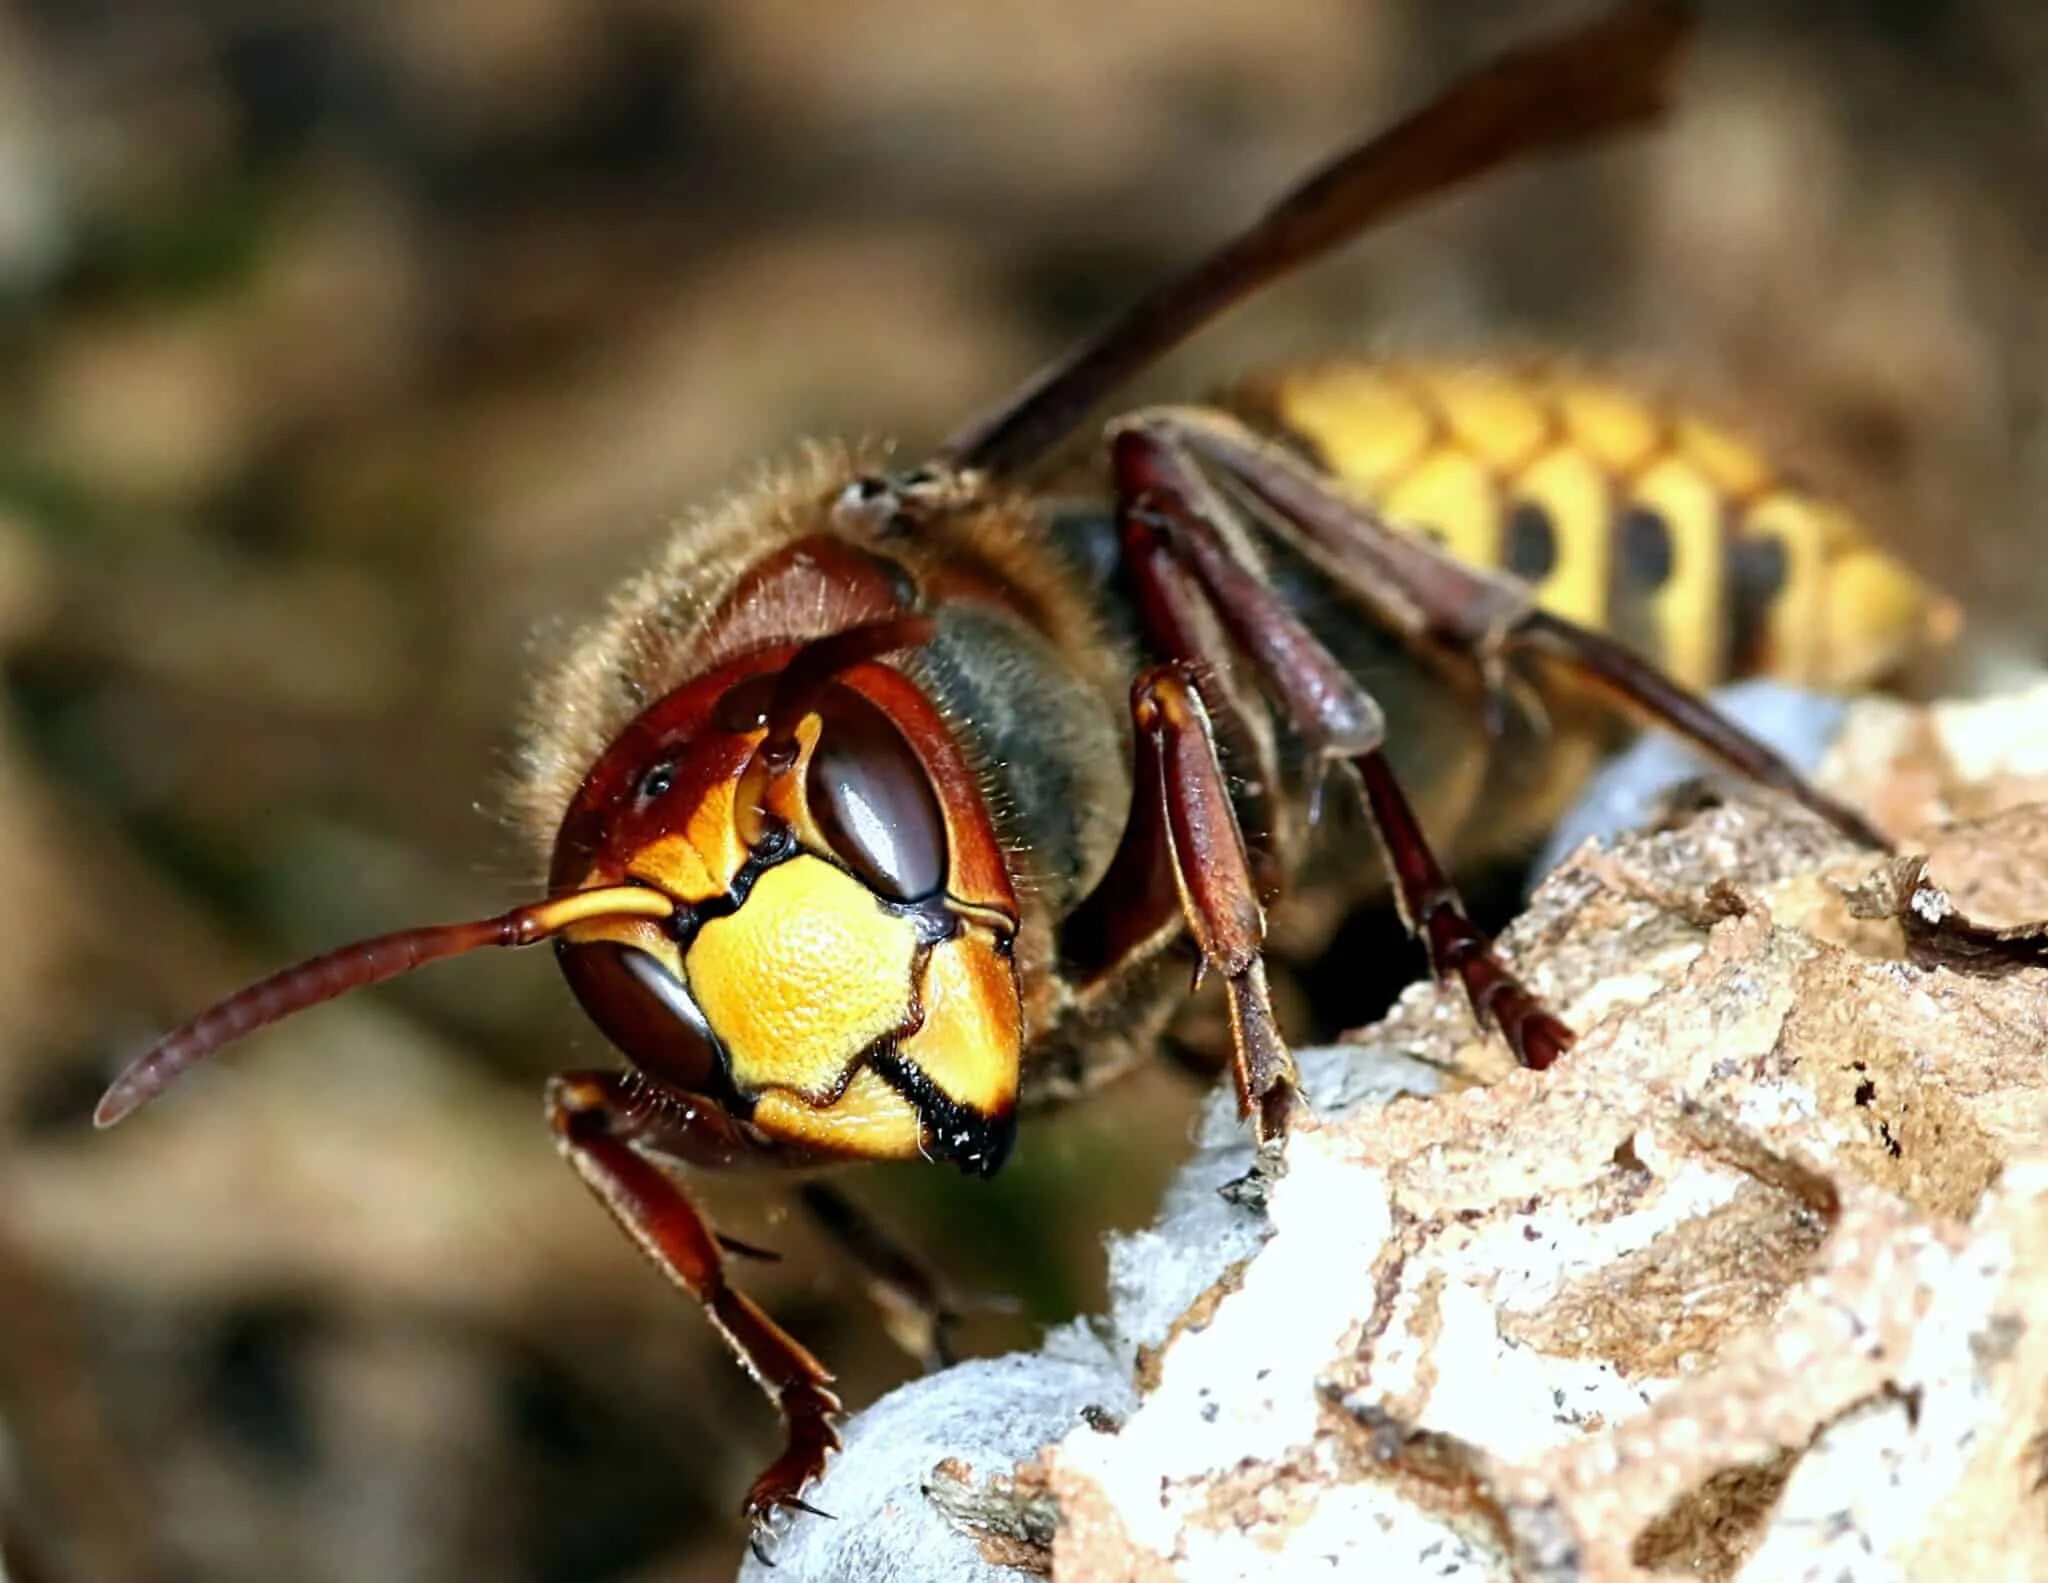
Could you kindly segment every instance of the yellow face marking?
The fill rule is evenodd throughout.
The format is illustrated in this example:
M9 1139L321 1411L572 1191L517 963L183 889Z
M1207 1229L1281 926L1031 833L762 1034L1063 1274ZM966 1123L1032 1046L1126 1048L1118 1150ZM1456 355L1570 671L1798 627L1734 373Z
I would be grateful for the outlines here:
M734 821L735 787L729 780L712 784L680 829L653 840L633 854L629 873L679 900L693 904L726 894L749 855Z
M1700 468L1719 489L1730 495L1748 496L1769 485L1773 477L1770 466L1759 453L1737 436L1695 417L1684 416L1676 422L1675 436L1680 452Z
M1638 478L1630 503L1661 517L1669 544L1669 571L1648 599L1661 664L1674 678L1694 689L1709 689L1721 678L1723 639L1721 616L1725 575L1723 544L1723 496L1703 472L1676 455L1654 465ZM1629 527L1624 519L1617 582L1626 587L1630 576Z
M1525 464L1549 438L1549 418L1524 381L1482 368L1437 367L1427 370L1427 388L1457 441L1499 471L1511 471Z
M864 1159L915 1159L922 1153L922 1124L913 1106L870 1067L856 1071L840 1098L828 1108L817 1108L781 1090L771 1090L759 1098L752 1119L755 1126L775 1139Z
M1444 548L1469 563L1489 568L1500 564L1502 518L1500 493L1491 469L1467 450L1449 445L1434 450L1386 494L1381 504L1388 519L1397 526L1439 535Z
M704 924L684 959L688 986L712 1029L726 1047L735 1083L746 1093L781 1088L820 1102L836 1090L856 1057L875 1040L903 1026L909 1018L916 933L911 921L886 913L860 882L820 858L802 854L762 873L737 913Z
M924 1021L919 1031L899 1046L900 1053L953 1100L973 1106L984 1114L1002 1114L1015 1103L1021 1052L1021 1016L1015 974L985 937L969 931L936 946L927 961L922 986Z
M1627 473L1642 464L1658 441L1659 423L1652 409L1637 396L1610 385L1573 379L1558 386L1556 399L1573 442L1587 451L1602 467L1617 473Z
M1277 411L1282 422L1313 443L1335 477L1370 490L1407 468L1431 443L1434 422L1426 407L1384 371L1357 364L1336 364L1286 379L1278 388Z
M1552 572L1535 586L1540 604L1555 613L1593 627L1604 623L1608 596L1613 526L1608 478L1582 449L1561 446L1546 453L1522 473L1513 486L1515 496L1541 507L1551 524L1556 556Z

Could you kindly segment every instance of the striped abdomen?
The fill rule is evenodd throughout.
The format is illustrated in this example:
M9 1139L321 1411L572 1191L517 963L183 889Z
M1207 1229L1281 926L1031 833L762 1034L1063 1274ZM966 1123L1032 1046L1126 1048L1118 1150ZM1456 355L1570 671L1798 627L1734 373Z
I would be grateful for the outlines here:
M1824 688L1854 688L1881 678L1953 628L1953 609L1873 543L1861 523L1840 505L1800 488L1746 441L1694 414L1571 370L1422 362L1333 362L1245 383L1222 403L1294 445L1399 526L1435 537L1460 558L1526 578L1547 608L1619 635L1694 688L1761 673Z

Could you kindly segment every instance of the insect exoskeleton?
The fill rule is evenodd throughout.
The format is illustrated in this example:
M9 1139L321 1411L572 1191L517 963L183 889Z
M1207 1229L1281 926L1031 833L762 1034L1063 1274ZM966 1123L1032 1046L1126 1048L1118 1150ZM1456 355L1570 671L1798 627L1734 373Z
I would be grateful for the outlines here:
M1616 637L1684 685L1701 690L1760 676L1836 694L1857 691L1901 676L1954 639L1958 609L1898 559L1841 499L1786 470L1766 445L1721 417L1568 360L1524 355L1499 359L1338 359L1251 375L1220 392L1217 404L1308 460L1343 492L1404 533L1423 538L1469 565L1514 576L1545 611ZM1479 731L1455 684L1413 663L1411 653L1339 631L1329 634L1370 677L1390 720L1390 755L1421 806L1433 840L1463 863L1529 848L1564 814L1594 766L1621 744L1628 723L1569 679L1530 671L1519 677L1528 709L1496 718L1491 733ZM1292 932L1312 942L1320 931L1298 924Z
M1506 162L1636 125L1656 115L1687 28L1677 7L1646 0L1485 66L1382 135L1346 151L1246 229L952 440L930 467L892 472L831 448L682 528L540 690L518 801L549 862L546 896L487 920L396 931L275 974L172 1032L115 1079L96 1116L111 1125L220 1047L281 1017L448 955L553 939L575 995L632 1066L560 1075L546 1098L557 1145L624 1231L698 1303L781 1410L787 1441L746 1498L759 1546L778 1510L797 1509L839 1440L829 1372L728 1279L723 1240L666 1167L792 1167L925 1156L986 1176L1011 1150L1021 1103L1060 1095L1142 1051L1184 995L1190 966L1222 985L1238 1102L1263 1145L1283 1139L1296 1101L1295 1068L1273 1014L1264 965L1265 903L1299 875L1318 789L1349 791L1379 836L1393 893L1433 967L1528 1068L1549 1067L1574 1040L1468 919L1403 782L1404 765L1433 812L1457 797L1430 744L1486 742L1472 723L1525 689L1621 702L1872 845L1880 834L1630 645L1703 630L1677 613L1686 588L1724 588L1735 446L1655 440L1630 462L1605 451L1618 424L1543 415L1593 400L1590 384L1544 400L1500 386L1482 423L1438 381L1429 400L1330 372L1282 384L1263 425L1219 407L1156 408L1115 418L1097 460L1109 509L1064 513L1029 487L1046 458L1124 381L1236 300L1381 220ZM1763 492L1736 536L1783 544L1785 595L1846 564L1808 505L1769 507ZM1633 605L1613 595L1654 515L1669 570ZM1555 560L1537 588L1511 574L1541 506ZM1773 605L1751 650L1789 655L1813 630ZM1469 561L1389 526L1374 501L1462 537ZM1683 677L1712 681L1730 661L1727 639L1707 636L1715 661L1658 648ZM1357 841L1325 866L1340 876L1371 872L1373 842ZM1503 448L1516 422L1534 436L1528 457Z
M1504 570L1529 584L1543 608L1618 635L1689 687L1704 688L1757 673L1833 691L1876 684L1956 633L1956 608L1881 548L1865 524L1841 502L1784 470L1768 448L1727 421L1568 362L1529 357L1509 360L1339 360L1250 378L1223 394L1222 404L1292 443L1397 528L1426 535L1470 564Z
M936 1158L989 1175L1011 1147L1025 1031L1053 1021L1053 924L1102 874L1131 796L1118 708L1129 663L1036 540L1027 498L921 473L896 480L842 452L820 449L804 464L679 530L658 566L628 586L538 696L519 799L535 837L553 842L550 891L645 885L676 903L668 918L595 918L562 931L561 962L584 1009L642 1071L720 1099L764 1137L824 1157Z

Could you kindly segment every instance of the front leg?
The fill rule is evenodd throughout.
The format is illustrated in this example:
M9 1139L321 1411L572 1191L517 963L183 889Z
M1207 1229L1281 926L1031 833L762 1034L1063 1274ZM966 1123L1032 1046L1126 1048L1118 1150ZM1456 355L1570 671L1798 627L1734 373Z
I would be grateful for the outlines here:
M1297 1070L1273 1015L1262 952L1266 922L1202 700L1179 665L1167 664L1144 671L1133 685L1131 704L1139 751L1134 797L1149 801L1163 816L1166 844L1184 918L1201 956L1197 975L1213 970L1221 977L1227 997L1235 1079L1242 1113L1251 1117L1261 1144L1283 1137L1299 1085Z
M711 1165L735 1164L750 1146L723 1112L701 1097L681 1093L632 1073L578 1072L555 1077L548 1088L546 1113L560 1149L604 1207L665 1274L699 1303L750 1374L777 1405L788 1433L783 1451L755 1482L744 1503L756 1553L766 1560L765 1543L775 1511L786 1508L816 1513L800 1496L841 1443L835 1424L842 1405L829 1388L830 1372L748 1298L726 1281L720 1240L676 1181L640 1151L642 1147L685 1161Z

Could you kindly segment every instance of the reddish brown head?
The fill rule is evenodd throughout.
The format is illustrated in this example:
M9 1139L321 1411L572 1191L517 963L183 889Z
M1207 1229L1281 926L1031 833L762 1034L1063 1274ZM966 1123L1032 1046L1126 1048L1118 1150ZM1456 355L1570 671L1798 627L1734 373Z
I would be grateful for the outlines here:
M630 722L595 762L568 806L553 853L548 900L483 922L406 931L339 950L246 989L163 1040L121 1076L100 1106L101 1125L115 1122L217 1048L291 1012L454 953L553 938L574 994L608 1037L652 1078L717 1099L771 1142L826 1157L943 1158L985 1175L999 1167L1012 1142L1022 1040L1019 987L1012 956L1018 905L979 786L941 715L917 684L880 656L925 641L927 624L909 617L743 655L676 689Z
M977 782L937 710L912 681L874 656L923 640L923 623L898 621L740 658L674 692L633 721L594 766L569 806L555 849L550 887L558 894L633 884L655 890L675 903L668 918L594 918L563 930L559 954L572 987L592 1019L645 1071L679 1087L715 1094L772 1139L828 1154L881 1158L940 1157L985 1174L999 1166L1011 1140L1023 1032L1012 952L1017 904Z

